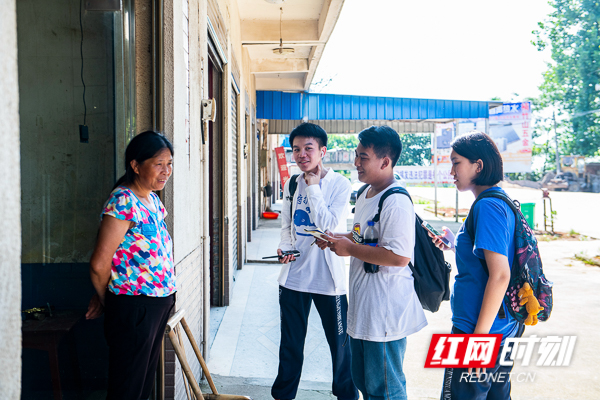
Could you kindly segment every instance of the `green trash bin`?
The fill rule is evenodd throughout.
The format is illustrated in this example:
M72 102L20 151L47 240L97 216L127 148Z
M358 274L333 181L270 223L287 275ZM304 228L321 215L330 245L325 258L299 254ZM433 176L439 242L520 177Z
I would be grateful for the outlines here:
M521 211L523 214L527 222L531 228L531 229L535 229L535 221L534 217L535 207L535 203L522 203L521 206Z

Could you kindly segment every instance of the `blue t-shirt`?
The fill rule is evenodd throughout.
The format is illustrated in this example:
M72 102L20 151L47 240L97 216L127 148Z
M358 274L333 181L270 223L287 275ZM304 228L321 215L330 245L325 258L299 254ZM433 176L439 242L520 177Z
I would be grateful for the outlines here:
M486 273L479 259L484 259L484 250L492 251L508 257L509 266L512 266L515 249L515 215L510 206L500 199L494 198L486 198L477 202L473 211L475 235L474 243L466 230L467 222L463 223L456 237L456 260L458 273L455 279L454 289L451 297L452 317L453 325L467 333L473 333L477 323L488 278ZM518 323L510 314L503 301L503 306L506 318L501 319L497 316L490 330L489 334L503 334L503 339L514 336L518 327ZM493 187L483 192L496 191L503 191L498 187Z

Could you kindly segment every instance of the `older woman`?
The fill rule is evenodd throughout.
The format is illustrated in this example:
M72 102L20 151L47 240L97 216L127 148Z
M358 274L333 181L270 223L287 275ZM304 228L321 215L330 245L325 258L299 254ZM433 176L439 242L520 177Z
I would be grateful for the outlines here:
M159 356L159 352L166 324L174 304L174 294L176 290L172 251L172 242L164 220L167 213L155 191L162 190L172 173L173 145L158 132L148 131L133 137L126 150L126 173L117 183L104 207L98 239L90 263L91 280L97 292L91 300L86 318L93 319L105 313L104 331L109 348L109 367L108 400L121 399L133 400L146 399L150 397Z

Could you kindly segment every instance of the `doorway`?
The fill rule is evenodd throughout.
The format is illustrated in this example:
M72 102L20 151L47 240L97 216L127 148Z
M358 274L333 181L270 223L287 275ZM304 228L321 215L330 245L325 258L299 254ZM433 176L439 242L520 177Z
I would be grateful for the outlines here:
M122 1L122 11L86 11L84 1L72 0L57 2L32 0L17 2L17 30L21 156L21 193L22 249L21 260L22 310L47 309L39 318L52 318L53 323L61 326L62 338L44 336L35 317L23 322L22 381L22 399L35 399L63 395L67 398L77 392L85 396L92 391L105 388L108 366L107 350L103 335L103 318L87 322L83 316L94 290L90 283L89 262L98 230L102 208L122 168L123 150L135 129L133 114L135 107L134 51L131 30L135 24L132 0Z
M223 228L224 192L223 184L224 180L223 143L223 119L222 82L223 68L219 57L216 52L211 50L211 42L209 39L208 82L208 97L215 99L216 107L216 118L214 122L209 123L209 203L210 229L210 292L211 306L224 306L224 269L223 251L224 245Z

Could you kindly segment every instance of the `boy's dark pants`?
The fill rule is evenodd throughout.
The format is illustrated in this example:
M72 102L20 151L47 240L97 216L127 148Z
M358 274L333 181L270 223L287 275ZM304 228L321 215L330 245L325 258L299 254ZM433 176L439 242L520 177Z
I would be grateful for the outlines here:
M358 400L358 393L351 376L351 355L346 333L347 300L346 295L338 296L321 295L295 291L279 286L280 315L281 319L281 337L278 374L270 392L275 399L287 400L295 398L300 380L303 361L303 353L307 329L309 312L313 301L321 319L326 338L330 348L333 366L333 379L332 392L338 399L347 400Z

